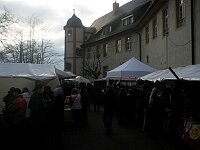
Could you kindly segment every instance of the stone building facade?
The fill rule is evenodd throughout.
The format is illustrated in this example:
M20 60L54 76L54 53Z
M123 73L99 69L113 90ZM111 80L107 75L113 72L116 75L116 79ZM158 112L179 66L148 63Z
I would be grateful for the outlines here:
M113 3L113 10L94 21L90 28L82 27L81 34L82 39L78 41L74 49L72 42L70 47L69 41L65 39L65 50L68 55L68 50L73 49L74 51L78 48L81 52L81 57L79 67L79 74L87 77L91 77L86 71L88 66L93 65L100 69L100 73L98 77L99 78L105 77L106 72L118 66L132 57L134 57L146 64L158 69L165 69L169 67L173 68L192 64L196 64L200 62L200 41L199 43L200 35L199 25L200 11L200 2L193 0L133 0L119 7L118 3ZM67 55L65 56L65 64L67 61ZM68 22L65 28L68 29ZM74 64L72 60L70 64ZM65 69L68 69L66 64ZM65 30L65 36L67 31Z
M164 0L160 0L151 6L149 11L140 23L140 27L142 36L142 61L159 69L164 69L169 67L173 67L171 68L192 64L192 50L191 45L192 47L191 32L191 21L190 0L170 0L168 1Z

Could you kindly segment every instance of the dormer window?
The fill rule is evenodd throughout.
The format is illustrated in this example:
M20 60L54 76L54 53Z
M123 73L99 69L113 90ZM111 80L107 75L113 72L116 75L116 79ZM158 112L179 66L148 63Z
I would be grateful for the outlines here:
M134 20L134 19L133 15L130 15L126 17L122 19L121 19L124 27L125 26L126 26L130 24L133 24Z
M112 26L110 24L109 26L105 26L104 31L104 35L109 33L112 32Z
M129 20L125 19L123 21L123 26L127 26L128 25L128 21Z

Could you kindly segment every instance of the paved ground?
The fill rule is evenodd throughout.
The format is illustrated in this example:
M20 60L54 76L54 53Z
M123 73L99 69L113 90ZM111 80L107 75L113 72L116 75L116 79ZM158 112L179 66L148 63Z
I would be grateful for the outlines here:
M122 127L117 124L116 116L113 121L112 127L113 134L109 135L106 135L105 132L102 119L103 112L101 111L96 112L92 111L89 111L88 114L89 125L87 127L77 128L73 127L69 120L66 124L64 131L62 131L62 136L58 134L58 130L47 132L45 132L45 135L37 131L34 135L34 131L27 130L24 135L19 129L13 134L10 130L6 130L2 127L0 133L5 133L0 136L4 140L0 140L1 144L1 149L13 149L40 150L59 150L59 145L61 150L179 150L177 149L184 150L191 150L180 140L174 140L167 138L162 137L154 138L146 136L142 133L138 127L133 124L128 126ZM55 147L56 135L58 143ZM7 138L3 136L7 135Z
M67 126L66 127L64 133L64 148L67 150L179 150L177 149L185 150L189 150L189 148L180 141L162 137L154 138L146 136L138 129L138 127L133 124L125 127L122 127L118 126L116 118L114 119L113 124L113 134L109 136L105 134L102 118L102 111L98 112L89 111L88 113L89 123L88 127L78 129L71 126L69 122Z

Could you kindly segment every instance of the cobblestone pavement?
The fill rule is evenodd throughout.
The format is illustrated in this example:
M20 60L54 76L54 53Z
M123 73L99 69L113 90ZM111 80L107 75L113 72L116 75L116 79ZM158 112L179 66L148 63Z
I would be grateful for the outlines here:
M106 135L105 132L103 124L102 117L103 112L101 111L98 112L90 111L89 110L88 115L89 125L86 127L77 129L70 125L70 123L67 123L66 128L65 127L63 138L64 136L64 149L69 150L179 150L177 149L184 150L189 150L189 146L188 148L182 141L169 139L170 138L160 137L154 138L146 136L138 129L138 127L133 124L128 126L124 127L119 126L117 123L116 116L113 121L112 127L113 134L109 135Z

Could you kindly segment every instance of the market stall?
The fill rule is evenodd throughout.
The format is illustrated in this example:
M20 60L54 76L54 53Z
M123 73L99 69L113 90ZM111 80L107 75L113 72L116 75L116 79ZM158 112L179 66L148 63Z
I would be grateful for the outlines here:
M190 65L171 69L171 68L163 70L156 71L147 75L143 76L138 79L143 80L155 82L158 81L166 83L166 87L169 91L168 118L169 124L168 122L169 127L169 130L173 129L172 132L177 132L182 140L189 145L195 149L200 149L200 108L199 110L200 103L199 99L200 99L199 93L200 81L200 64L196 64L198 65Z
M7 93L11 87L16 87L21 89L26 86L29 90L29 91L33 91L36 82L41 82L42 84L51 86L52 88L53 89L59 85L59 76L65 77L69 77L70 75L60 70L55 68L54 65L46 64L38 64L18 63L0 63L0 84L1 82L0 89L0 99L2 100L3 98ZM2 113L1 109L5 107L3 101L0 101L0 113Z
M136 78L146 75L155 71L157 71L157 69L151 67L141 62L135 58L134 57L130 59L121 65L115 68L114 69L107 72L107 76L105 77L110 78Z

